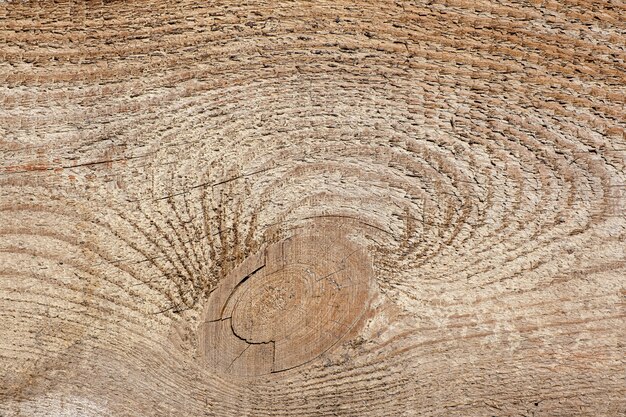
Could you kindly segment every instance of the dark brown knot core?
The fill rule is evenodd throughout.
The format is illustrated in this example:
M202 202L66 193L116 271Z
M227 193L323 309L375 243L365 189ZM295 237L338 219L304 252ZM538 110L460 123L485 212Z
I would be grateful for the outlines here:
M336 231L328 228L315 228L271 245L247 259L227 276L209 298L200 329L201 354L211 367L224 373L242 376L252 376L288 370L313 360L345 337L353 329L368 307L370 283L373 275L371 263L363 249Z

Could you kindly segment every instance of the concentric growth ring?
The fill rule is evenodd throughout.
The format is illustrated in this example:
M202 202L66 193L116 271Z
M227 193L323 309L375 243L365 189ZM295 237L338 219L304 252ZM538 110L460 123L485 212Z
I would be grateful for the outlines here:
M291 369L314 359L342 339L357 323L367 307L370 281L373 274L371 263L359 247L335 231L317 228L271 245L261 252L246 259L236 270L232 271L221 285L209 298L203 322L200 327L200 340L202 355L211 367L224 373L242 376L252 376Z

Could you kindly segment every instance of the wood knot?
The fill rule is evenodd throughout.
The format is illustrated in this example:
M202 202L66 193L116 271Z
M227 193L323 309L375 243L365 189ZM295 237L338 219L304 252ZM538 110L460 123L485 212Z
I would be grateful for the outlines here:
M199 330L201 356L212 369L231 375L242 376L254 376L283 371L302 365L316 358L352 332L367 308L373 271L370 261L362 249L337 231L327 227L312 229L271 245L249 257L226 277L209 298Z

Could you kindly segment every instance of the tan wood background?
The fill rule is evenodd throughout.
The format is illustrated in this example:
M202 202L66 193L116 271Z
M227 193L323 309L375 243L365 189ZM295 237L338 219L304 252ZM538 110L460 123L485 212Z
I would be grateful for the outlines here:
M621 1L292 1L38 1L0 1L0 416L626 416L626 322L626 4Z

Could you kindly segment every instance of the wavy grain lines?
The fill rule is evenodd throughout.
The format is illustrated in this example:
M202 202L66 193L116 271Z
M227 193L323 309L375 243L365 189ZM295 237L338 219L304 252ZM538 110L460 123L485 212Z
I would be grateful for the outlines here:
M0 394L0 415L43 414L63 404L106 415L167 414L347 416L454 415L620 415L624 350L616 330L623 327L626 157L624 7L614 2L515 3L506 1L362 2L357 7L349 2L202 4L185 0L174 6L163 3L73 4L67 7L9 1L0 8L0 313L6 326L0 329L0 367L17 372ZM345 240L372 261L369 305L356 326L343 321L332 291L358 295L353 282L332 281L350 268L339 267L308 283L300 268L262 279L260 266L229 299L224 332L236 335L223 358L206 358L206 343L217 335L198 334L206 306L257 253L311 232L314 224L343 237L314 245L332 248ZM317 337L280 352L279 335L300 334L293 322Z

